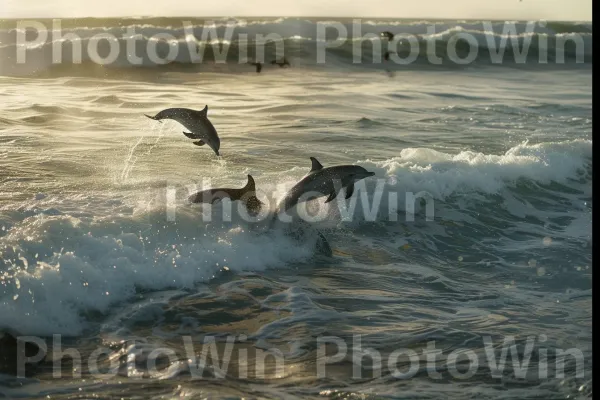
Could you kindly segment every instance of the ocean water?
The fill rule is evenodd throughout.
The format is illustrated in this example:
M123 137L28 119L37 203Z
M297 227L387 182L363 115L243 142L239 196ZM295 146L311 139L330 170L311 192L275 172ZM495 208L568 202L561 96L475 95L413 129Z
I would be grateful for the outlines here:
M568 399L592 397L592 112L591 23L549 23L529 34L524 23L517 23L519 43L534 37L525 63L514 62L515 49L508 43L504 63L490 63L488 39L502 40L502 24L496 21L489 32L479 21L364 21L363 32L414 32L424 44L427 26L436 26L442 65L429 65L423 51L410 66L381 62L381 52L364 42L362 63L352 63L352 40L328 51L326 64L316 62L318 41L315 20L280 19L276 20L218 20L215 26L221 37L229 25L248 35L276 32L283 37L290 69L268 65L277 49L267 46L263 72L239 62L241 43L233 39L226 63L207 62L192 64L183 51L168 65L127 65L124 54L112 65L52 63L52 40L29 51L26 64L16 63L17 37L16 20L0 23L0 91L3 101L0 122L0 329L43 338L53 350L52 335L61 334L63 348L75 348L86 361L96 348L108 348L113 354L99 362L106 376L97 376L65 359L63 364L46 362L28 379L0 374L0 393L8 398L239 398ZM335 202L313 201L308 208L323 211L322 217L302 227L308 233L298 239L279 230L256 230L221 203L209 209L186 203L191 187L242 187L251 173L261 194L274 201L309 171L311 155L325 166L356 163L377 174L355 190L356 212L348 219ZM177 40L161 45L187 48L190 41L177 19L63 20L63 28L88 39L98 32L120 33L133 26L146 38L139 42L142 50L157 32L169 32ZM204 108L221 137L221 157L190 143L176 122L157 123L143 116L170 107ZM207 338L214 338L220 355L227 351L227 340L235 338L230 365L222 378L209 357L203 377L192 375L184 338L191 338L198 356ZM443 52L455 32L471 32L482 45L477 60L458 66ZM562 64L550 50L547 64L540 63L539 38L550 43L573 34L583 38L580 50L567 41ZM323 337L333 337L347 345L347 356L328 361L325 377L318 375ZM447 358L458 349L474 355L480 365L471 376L459 376ZM172 359L161 357L154 372L146 361L153 349L173 349ZM395 374L387 362L397 350L413 351L418 362L399 357ZM318 230L328 240L333 256L318 253L314 239ZM367 358L357 363L368 347L382 355L382 368L378 371ZM266 359L264 376L256 372L259 349L283 358L281 367L273 355ZM577 349L583 358L567 355L560 374L557 350ZM500 360L503 351L509 354L500 373L490 366L490 351ZM432 343L441 352L436 362L425 362ZM423 196L411 214L411 194ZM55 365L63 365L61 378L52 375ZM462 355L457 371L462 372L468 356ZM513 361L528 359L521 370ZM241 359L248 353L248 374ZM340 350L330 342L327 354Z

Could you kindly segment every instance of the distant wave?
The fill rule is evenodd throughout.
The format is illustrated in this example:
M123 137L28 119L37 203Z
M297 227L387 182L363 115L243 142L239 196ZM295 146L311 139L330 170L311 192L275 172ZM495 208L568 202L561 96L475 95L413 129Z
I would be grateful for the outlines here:
M42 75L85 75L97 73L100 66L102 71L129 68L159 68L163 70L236 72L253 70L245 62L254 59L266 63L284 56L296 67L373 68L385 69L418 68L451 68L482 65L517 65L541 67L547 64L561 65L592 64L592 23L538 22L511 22L509 26L501 22L469 21L362 21L360 35L354 29L352 21L322 21L292 18L250 20L238 19L219 19L211 21L189 21L189 30L184 27L185 19L164 18L143 20L102 20L90 19L61 21L62 37L49 32L47 40L27 49L16 40L24 34L27 40L34 41L37 36L36 30L3 22L0 27L0 75L17 76ZM102 67L87 53L91 38L98 34L114 36L119 46L116 58ZM73 48L79 45L64 39L69 33L81 38L82 61L73 58ZM107 57L110 52L109 42L101 39L98 43L98 54ZM380 40L378 34L388 30L399 36L397 41ZM27 51L25 64L17 62L17 53ZM137 37L133 50L127 47L127 38ZM323 35L318 23L325 23L332 25ZM140 63L131 63L131 53L141 57ZM348 35L338 41L337 27ZM193 58L193 54L200 50L202 61ZM229 47L220 59L219 54L223 46ZM148 53L148 48L155 49L155 59ZM52 29L52 21L45 21L44 25ZM384 55L389 51L391 60L385 61ZM264 46L259 44L260 37L265 38ZM320 61L324 51L325 63ZM63 56L56 56L59 48Z
M515 186L522 180L527 180L542 184L553 182L568 184L577 179L591 180L592 140L575 139L575 140L534 144L524 142L511 148L503 154L487 154L470 151L463 151L457 154L450 154L427 148L407 148L402 150L399 157L377 162L367 161L360 163L377 172L378 176L396 177L398 188L408 191L417 191L425 190L436 198L441 199L458 194L462 195L473 192L496 194L508 187Z

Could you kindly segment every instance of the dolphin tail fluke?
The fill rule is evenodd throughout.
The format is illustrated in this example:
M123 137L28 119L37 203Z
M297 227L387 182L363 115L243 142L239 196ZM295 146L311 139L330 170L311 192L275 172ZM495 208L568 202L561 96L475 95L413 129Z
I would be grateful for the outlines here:
M241 197L246 199L246 207L251 216L255 216L259 213L264 204L256 197L256 193L255 182L251 175L247 175L248 181L246 185L242 188L241 193L242 193Z

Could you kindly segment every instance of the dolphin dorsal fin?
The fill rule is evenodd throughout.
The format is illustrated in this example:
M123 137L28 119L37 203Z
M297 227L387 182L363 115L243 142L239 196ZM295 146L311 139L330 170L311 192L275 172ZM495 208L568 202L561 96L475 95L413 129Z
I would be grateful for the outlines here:
M244 191L249 192L255 192L255 182L252 176L248 174L247 176L248 178L247 184L243 187Z
M311 171L310 171L311 173L323 169L323 167L319 161L315 158L314 157L310 157L311 163L312 161Z
M207 104L200 112L202 116L206 117L207 116L208 106Z

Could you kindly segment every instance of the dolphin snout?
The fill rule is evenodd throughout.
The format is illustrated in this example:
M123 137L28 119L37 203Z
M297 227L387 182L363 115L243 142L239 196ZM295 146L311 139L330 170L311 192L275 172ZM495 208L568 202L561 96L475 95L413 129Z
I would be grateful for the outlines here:
M153 120L155 120L161 122L156 116L152 116L145 114L143 114L147 117Z
M365 171L363 177L363 179L370 177L375 176L375 172L367 171Z

